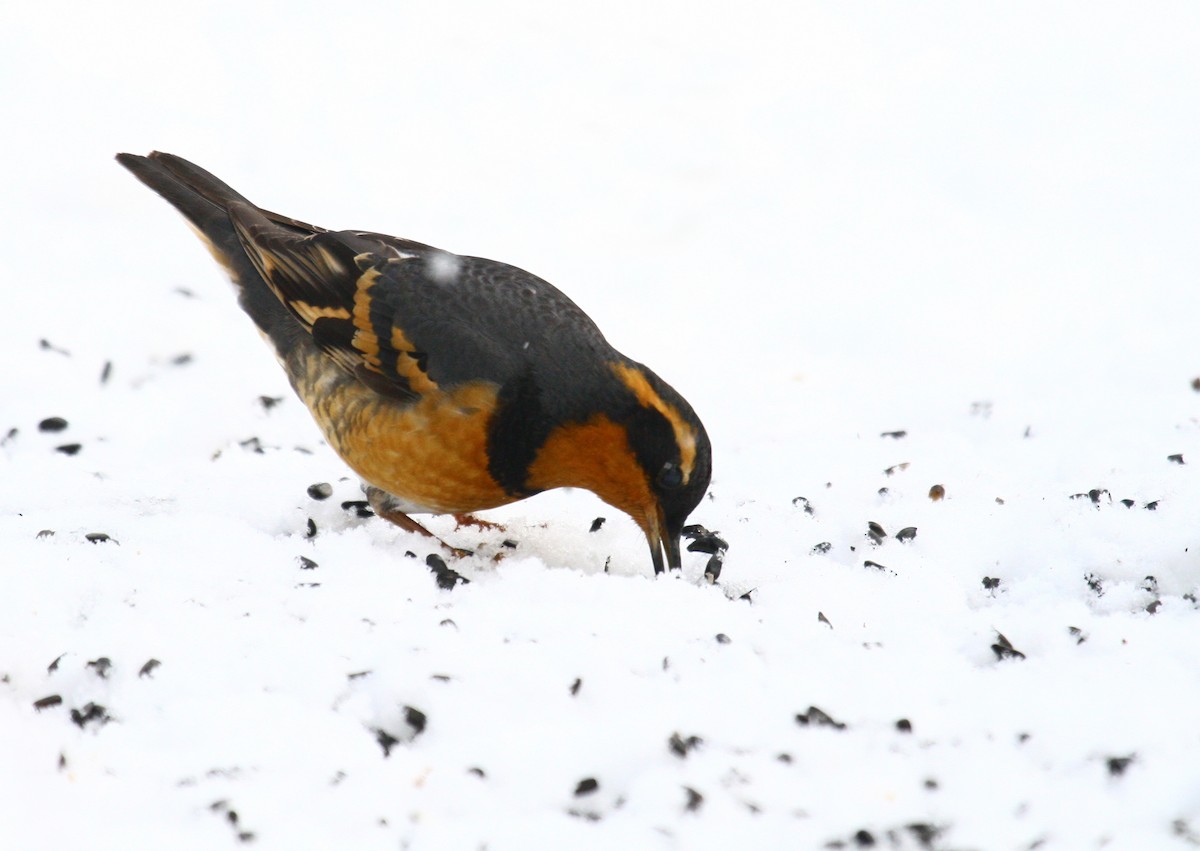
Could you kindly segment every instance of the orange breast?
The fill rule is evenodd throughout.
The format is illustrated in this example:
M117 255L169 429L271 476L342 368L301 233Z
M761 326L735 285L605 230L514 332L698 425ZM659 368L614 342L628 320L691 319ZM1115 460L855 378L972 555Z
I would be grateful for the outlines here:
M332 447L363 480L432 513L468 513L509 503L517 499L504 491L489 474L486 449L488 424L496 403L496 386L482 382L471 383L445 393L436 390L407 406L384 398L331 365L324 355L313 353L302 362L286 364L296 390L310 410Z
M629 514L647 533L655 521L657 501L651 492L647 479L629 446L626 430L601 413L586 422L565 424L553 431L529 468L529 484L532 489L542 490L560 487L576 487L590 490L607 503Z

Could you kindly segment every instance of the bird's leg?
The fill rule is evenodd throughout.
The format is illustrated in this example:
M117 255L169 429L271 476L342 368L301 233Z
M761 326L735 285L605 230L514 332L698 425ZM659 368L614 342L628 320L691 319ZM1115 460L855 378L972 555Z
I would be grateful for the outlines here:
M395 505L394 497L386 491L370 485L365 485L364 490L372 510L381 518L398 526L407 531L418 533L434 540L456 557L463 557L472 555L473 551L454 547L439 538L419 523L398 509Z
M453 514L456 524L456 531L466 526L468 526L487 531L491 530L498 531L505 531L505 527L501 524L483 519L477 517L471 514Z

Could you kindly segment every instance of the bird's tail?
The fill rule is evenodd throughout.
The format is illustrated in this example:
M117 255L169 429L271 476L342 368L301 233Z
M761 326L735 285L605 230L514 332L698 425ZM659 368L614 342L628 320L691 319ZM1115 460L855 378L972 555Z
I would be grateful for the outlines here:
M238 289L240 303L261 330L271 338L277 352L286 352L299 328L286 309L262 279L243 248L228 211L230 204L253 205L239 193L210 173L186 160L170 154L154 152L147 157L124 153L116 154L117 161L176 208L194 228L216 260L224 267ZM261 211L272 222L305 235L325 230L269 212Z

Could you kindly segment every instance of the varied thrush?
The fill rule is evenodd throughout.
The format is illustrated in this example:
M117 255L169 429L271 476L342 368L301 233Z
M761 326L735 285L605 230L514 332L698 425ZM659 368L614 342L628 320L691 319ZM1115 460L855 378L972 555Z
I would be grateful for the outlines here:
M585 313L553 285L519 268L487 259L458 255L410 240L365 231L330 231L258 208L213 175L178 156L156 152L145 157L121 153L116 159L182 213L235 283L241 305L272 346L293 387L336 452L360 477L375 513L409 530L429 534L409 513L464 514L503 505L555 487L583 487L632 517L648 537L655 573L680 566L680 538L686 518L702 498L711 478L711 447L704 427L686 400L652 371L615 350Z

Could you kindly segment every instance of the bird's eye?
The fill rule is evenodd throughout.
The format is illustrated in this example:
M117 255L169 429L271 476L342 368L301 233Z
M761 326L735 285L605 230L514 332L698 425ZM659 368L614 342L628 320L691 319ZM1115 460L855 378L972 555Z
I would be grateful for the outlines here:
M680 468L675 464L671 462L666 462L659 472L657 477L657 481L660 487L667 490L672 490L681 486L683 482L683 474Z

